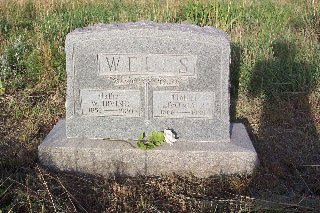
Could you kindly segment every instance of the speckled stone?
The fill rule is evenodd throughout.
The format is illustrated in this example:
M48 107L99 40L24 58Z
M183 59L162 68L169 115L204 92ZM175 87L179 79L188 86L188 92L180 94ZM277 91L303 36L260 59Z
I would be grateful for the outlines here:
M66 134L68 138L83 138L136 139L140 133L171 128L176 131L180 140L194 142L230 142L229 101L229 78L230 44L229 39L226 33L213 27L200 27L193 25L169 24L161 24L150 22L138 22L136 23L110 24L100 24L76 30L68 34L66 40L67 87L66 108Z
M251 174L258 163L257 155L243 124L235 123L231 125L231 139L230 143L209 142L192 142L178 141L172 146L166 144L157 149L145 151L138 149L135 142L94 139L84 139L66 138L65 121L61 119L39 147L39 160L45 165L54 169L83 173L107 176L122 175L134 176L139 175L146 175L150 176L175 173L183 175L192 174L198 177L208 177L212 175L223 174Z
M67 93L66 102L66 119L59 121L39 147L39 159L42 164L56 169L109 176L114 175L157 175L174 173L185 175L189 173L199 177L206 177L218 174L250 174L258 163L257 155L243 124L229 124L229 78L230 44L227 34L212 27L200 27L192 25L168 24L159 24L151 22L139 22L119 24L100 24L76 30L68 34L66 40ZM160 131L168 128L173 129L179 138L173 146L166 144L156 149L144 151L139 149L134 141L141 133L156 130Z

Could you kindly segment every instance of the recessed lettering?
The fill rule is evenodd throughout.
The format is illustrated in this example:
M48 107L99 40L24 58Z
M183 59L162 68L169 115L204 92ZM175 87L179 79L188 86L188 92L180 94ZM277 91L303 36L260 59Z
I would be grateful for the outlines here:
M214 92L200 92L178 91L153 91L153 117L156 118L206 118L213 119L214 105Z
M182 141L227 141L230 133L228 80L229 74L230 44L225 33L208 28L204 29L189 26L177 28L173 25L150 24L146 23L141 27L129 24L124 27L116 25L91 31L72 34L67 37L67 66L68 82L66 106L67 137L107 138L122 139L136 138L139 132L147 132L169 128L175 129Z
M133 76L127 75L129 76L111 76L109 77L115 86L124 86L133 85L139 87L145 87L146 83L150 84L150 85L159 87L170 86L178 86L182 83L185 83L186 79L181 78L167 77L147 76Z
M130 75L163 76L196 76L196 68L197 56L193 55L185 55L163 54L144 54L146 55L138 54L113 54L99 53L98 56L99 71L99 75L113 76L116 75Z
M80 92L81 114L89 116L112 116L133 117L140 117L140 90L99 90L81 89Z
M108 66L108 68L110 72L115 71L117 71L117 68L119 64L120 58L118 57L109 57L111 58L106 57L106 61Z

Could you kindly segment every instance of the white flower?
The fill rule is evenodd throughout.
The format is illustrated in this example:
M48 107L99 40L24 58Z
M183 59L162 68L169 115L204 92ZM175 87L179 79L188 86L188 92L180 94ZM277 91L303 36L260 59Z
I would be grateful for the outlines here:
M174 144L173 143L177 141L177 140L174 133L173 133L171 129L165 129L164 132L165 142L170 144L170 146Z

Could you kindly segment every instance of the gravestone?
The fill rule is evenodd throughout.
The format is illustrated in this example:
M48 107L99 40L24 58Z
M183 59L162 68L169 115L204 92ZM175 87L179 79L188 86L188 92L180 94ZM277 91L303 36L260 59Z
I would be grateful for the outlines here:
M192 174L202 177L217 174L250 173L258 163L257 156L243 124L229 124L229 78L230 44L227 34L220 30L210 27L200 27L192 25L166 24L158 24L151 22L139 22L137 23L111 24L107 25L101 24L73 31L67 35L66 42L67 86L66 109L66 119L58 123L39 147L39 158L43 164L60 169L106 175L116 174L131 175L155 175L173 173ZM163 130L168 128L173 129L179 138L173 146L165 145L154 150L143 151L137 148L133 140L143 133Z

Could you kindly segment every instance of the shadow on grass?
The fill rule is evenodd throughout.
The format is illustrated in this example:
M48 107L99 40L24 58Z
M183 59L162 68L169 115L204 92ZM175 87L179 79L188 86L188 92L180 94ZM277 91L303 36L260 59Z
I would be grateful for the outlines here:
M236 103L238 99L239 82L240 74L241 57L242 53L241 47L239 43L231 43L231 55L230 74L230 79L231 83L230 94L231 98L230 103L230 115L231 121L235 121L236 119Z
M316 65L306 63L298 59L297 54L297 49L295 45L284 40L277 40L272 43L273 57L269 59L265 59L258 61L253 69L249 90L250 97L262 97L263 103L259 129L255 137L256 138L255 145L261 165L259 173L252 182L255 186L251 188L252 192L261 195L266 193L270 193L284 196L289 199L293 199L297 196L320 196L320 175L316 168L309 165L318 165L320 161L320 155L319 136L316 129L315 121L311 112L309 96L314 86L314 81L313 77L316 70ZM273 199L278 199L278 197L272 195Z

